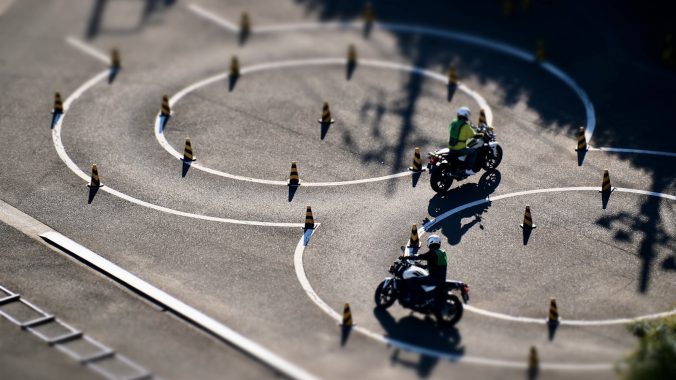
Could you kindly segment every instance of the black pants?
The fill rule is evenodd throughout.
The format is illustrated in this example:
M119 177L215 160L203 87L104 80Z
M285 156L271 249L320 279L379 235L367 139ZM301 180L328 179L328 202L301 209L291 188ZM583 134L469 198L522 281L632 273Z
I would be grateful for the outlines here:
M436 296L438 293L439 287L445 280L438 279L434 277L430 276L425 276L423 277L419 277L413 278L408 280L413 290L418 294L416 294L419 298L421 300L425 299L425 291L421 286L438 286L434 291Z
M476 149L472 148L464 148L459 150L450 150L450 154L455 157L466 155L467 156L464 162L465 164L465 169L469 169L473 170L476 162L477 153Z

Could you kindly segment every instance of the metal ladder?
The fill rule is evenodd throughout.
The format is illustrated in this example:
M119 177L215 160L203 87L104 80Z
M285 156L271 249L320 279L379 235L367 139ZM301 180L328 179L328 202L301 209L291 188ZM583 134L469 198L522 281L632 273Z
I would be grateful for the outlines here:
M154 375L144 368L110 348L88 336L64 322L59 320L53 315L46 312L22 297L0 285L0 314L13 323L37 336L51 346L64 353L108 379L115 380L138 380L155 379Z

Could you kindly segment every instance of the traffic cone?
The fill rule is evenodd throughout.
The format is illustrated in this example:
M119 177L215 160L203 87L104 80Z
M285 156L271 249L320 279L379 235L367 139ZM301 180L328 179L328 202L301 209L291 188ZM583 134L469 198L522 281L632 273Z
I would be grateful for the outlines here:
M545 53L544 44L543 40L538 40L536 45L535 54L535 60L538 62L543 62L545 59Z
M91 171L91 180L89 185L88 186L92 188L101 187L103 186L100 181L100 178L98 172L97 165L93 163Z
M348 48L347 57L347 64L353 66L357 64L357 54L355 46L351 43Z
M296 161L292 161L291 164L290 174L288 184L290 186L298 186L301 184L300 182L298 170Z
M375 16L374 15L373 7L371 3L372 2L367 2L364 7L363 14L363 19L366 24L372 24L374 21Z
M192 146L191 144L191 140L188 138L186 138L184 150L184 155L183 160L186 161L194 161L197 159L196 158L193 154Z
M349 303L345 303L343 312L343 316L341 325L345 327L349 327L353 326L353 323L352 316L350 308Z
M238 77L240 74L240 68L238 59L236 55L234 55L231 60L230 69L230 76L234 77Z
M307 206L306 211L306 216L304 229L308 230L310 229L314 229L314 225L315 225L312 211L310 206Z
M114 48L113 48L111 52L111 68L115 70L119 70L121 68L121 64L120 55L118 49Z
M244 11L241 15L240 24L240 33L244 35L248 35L250 33L251 29L251 25L248 13Z
M407 247L411 248L411 247L415 248L421 246L418 233L417 226L416 224L412 224L410 238Z
M54 107L52 111L55 114L62 114L64 110L62 101L61 96L59 92L55 92L54 103Z
M331 114L328 102L325 101L323 104L323 110L322 108L321 118L319 119L319 123L324 124L331 124L335 122L335 121L332 117L331 119Z
M458 78L457 71L455 67L456 66L450 66L448 70L448 84L449 86L453 85L454 86L458 84Z
M588 148L585 135L585 127L579 127L578 130L577 143L577 147L574 151L586 151L589 149Z
M422 169L422 161L421 159L420 148L416 146L413 158L413 163L411 167L409 167L410 172L411 171L418 172L424 171Z
M548 317L548 323L551 324L555 324L559 323L559 316L557 304L555 298L550 298L550 305Z
M485 113L484 109L480 109L478 123L478 125L486 124L487 126L487 122Z
M167 117L171 116L172 111L169 103L169 99L167 95L163 95L161 107L161 116Z
M609 177L609 173L608 169L604 169L603 174L602 184L601 188L600 193L609 193L615 190L615 188L611 186L610 178Z
M521 228L528 229L533 229L537 227L533 223L530 208L529 206L526 206L524 216L523 223L519 225Z
M530 373L536 372L539 366L539 360L537 350L535 346L531 346L529 351L528 362L528 369Z

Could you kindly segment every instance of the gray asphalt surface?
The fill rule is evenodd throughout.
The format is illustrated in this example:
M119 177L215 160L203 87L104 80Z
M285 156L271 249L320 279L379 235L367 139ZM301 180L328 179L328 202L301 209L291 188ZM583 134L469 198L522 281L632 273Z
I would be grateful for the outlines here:
M112 84L99 83L71 105L63 124L62 140L69 157L86 173L95 162L105 185L144 201L185 212L253 221L302 223L306 205L311 205L320 226L304 252L304 271L317 294L337 311L349 301L356 323L374 332L420 346L458 355L525 362L529 346L537 345L543 363L616 363L636 344L624 326L559 326L550 341L547 326L499 320L467 312L457 327L446 331L397 305L385 312L374 311L373 292L409 235L410 224L432 219L469 201L527 190L577 186L600 186L603 168L609 169L613 186L675 194L673 158L588 152L581 167L574 152L576 127L586 122L583 105L569 88L536 65L448 40L376 30L365 40L359 31L315 30L254 35L241 47L236 35L187 10L188 1L168 6L151 2L105 2L98 23L95 8L74 6L66 1L24 1L13 4L0 18L0 83L6 95L0 100L0 147L7 158L0 174L0 199L322 378L524 378L524 370L447 361L387 347L353 331L341 347L340 327L310 300L296 278L293 257L301 228L248 226L192 219L139 206L100 190L94 194L56 155L49 126L53 92L60 90L64 98L106 66L64 42L71 35L106 53L115 45L121 49L123 69ZM458 65L461 81L488 101L505 155L497 173L472 177L443 197L430 190L428 174L366 184L321 188L301 187L291 196L287 187L237 181L183 166L156 141L152 128L163 94L172 94L193 83L227 70L232 54L237 54L242 66L294 59L344 57L348 44L355 44L360 58L402 63L444 74L449 61ZM237 175L285 181L291 160L298 160L301 179L312 182L360 179L399 173L409 166L415 146L426 152L445 144L448 123L458 105L467 105L478 115L478 104L458 90L449 102L443 83L395 70L358 66L348 82L343 65L276 69L243 75L230 92L226 81L201 88L179 101L165 129L167 140L180 152L189 135L200 164ZM673 309L676 286L674 247L676 216L672 200L614 191L605 209L597 191L535 194L498 200L447 218L437 226L450 257L449 276L470 283L473 306L515 316L546 318L549 297L556 297L563 319L595 320L633 317ZM550 58L588 91L599 117L592 145L676 152L673 127L656 132L635 125L673 125L673 71L665 70L625 35L623 13L612 13L601 21L580 16L580 5L542 4L509 18L501 15L498 3L489 9L467 4L464 18L436 3L418 14L405 3L380 7L382 20L443 27L494 38L529 50L536 36L514 23L530 23L551 42ZM1 282L164 378L270 378L276 375L259 363L151 305L101 275L2 224ZM254 26L355 18L362 5L315 1L256 3L199 0L199 4L236 23L242 9L250 12ZM11 331L0 356L14 378L92 376L68 358L35 342L32 336ZM613 371L544 371L541 378L614 378ZM573 17L582 25L574 35L586 39L573 47L557 26ZM537 228L524 245L520 227L525 205L530 205ZM335 121L323 137L318 121L323 99L329 101ZM29 369L13 358L26 352L41 364ZM618 80L629 71L634 79L630 92ZM491 22L469 22L482 16Z

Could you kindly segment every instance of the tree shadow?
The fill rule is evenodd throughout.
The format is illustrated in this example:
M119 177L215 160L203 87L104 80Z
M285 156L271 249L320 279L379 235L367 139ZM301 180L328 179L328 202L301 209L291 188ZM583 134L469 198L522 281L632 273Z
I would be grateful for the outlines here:
M144 4L140 16L139 21L136 26L132 27L120 28L104 27L106 5L108 5L108 0L95 0L93 7L88 20L85 32L85 37L89 40L96 38L100 34L131 34L140 32L150 20L152 15L161 11L168 9L175 4L175 0L143 0Z
M464 355L465 347L460 345L462 337L456 327L441 327L431 318L418 318L412 314L397 320L386 310L374 308L374 315L385 331L385 335L389 338L405 343L424 347L428 349L439 351L455 356L459 359ZM417 362L400 358L398 350L395 350L391 358L393 364L401 365L405 367L415 369L420 378L426 378L430 376L439 359L422 354Z

